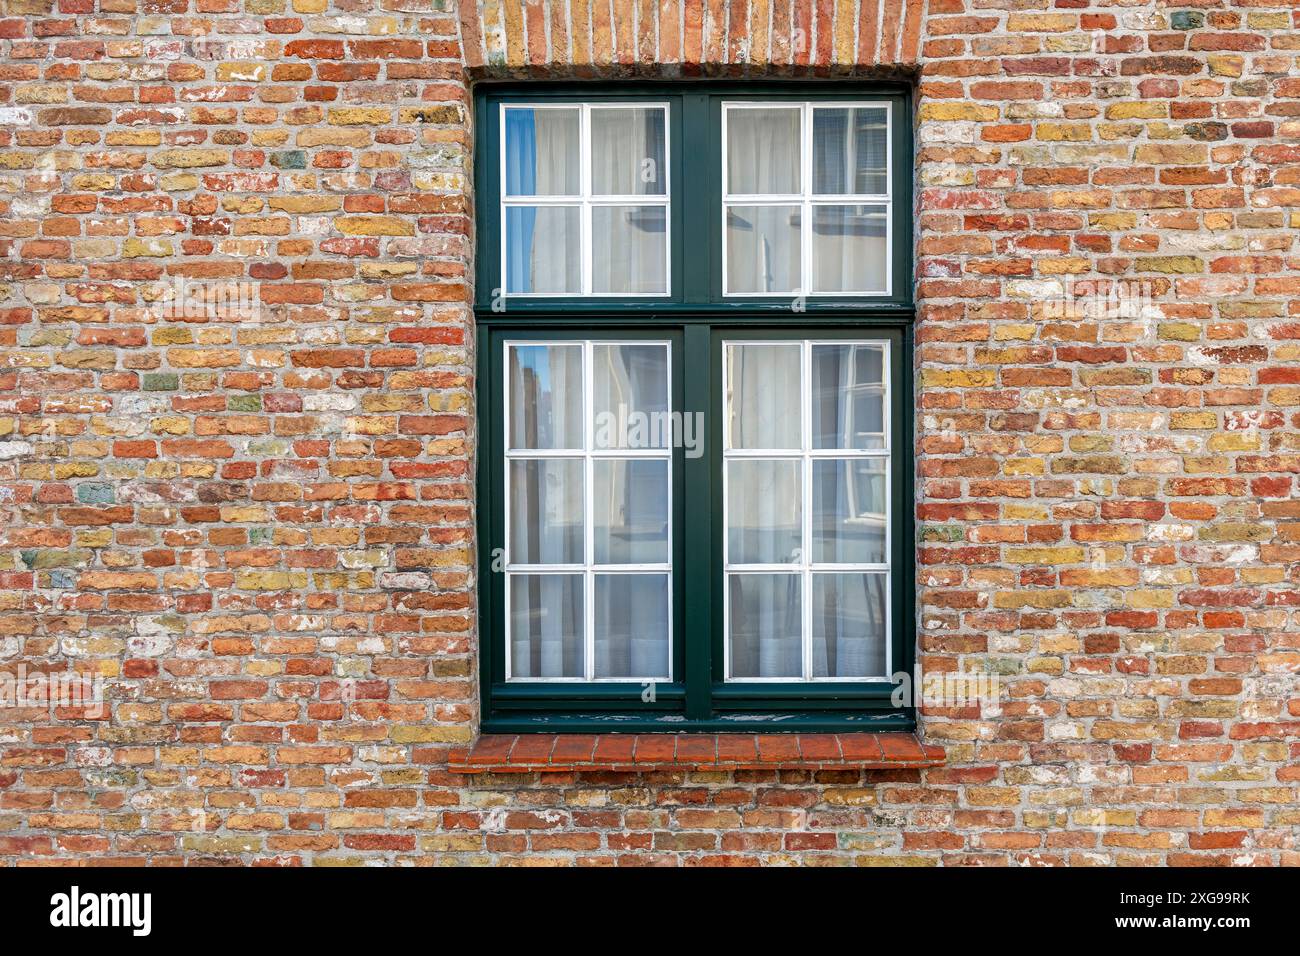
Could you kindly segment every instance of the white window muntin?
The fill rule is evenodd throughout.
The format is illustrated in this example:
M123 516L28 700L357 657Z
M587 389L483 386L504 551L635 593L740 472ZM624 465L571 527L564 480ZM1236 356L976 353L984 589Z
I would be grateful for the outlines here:
M728 298L821 297L867 296L890 297L893 293L893 217L892 172L894 167L892 102L887 100L843 101L821 100L800 102L782 101L729 101L722 104L721 162L723 189L721 216L723 295ZM790 293L750 292L732 292L727 289L728 274L727 212L731 206L786 206L799 205L801 213L800 289ZM885 209L886 232L885 243L885 290L814 292L810 288L812 281L812 210L814 206L842 206L846 205L883 205ZM817 109L866 108L884 109L886 114L886 192L879 194L815 194L812 189L813 177L813 148L812 111ZM729 192L728 137L727 123L729 111L748 109L780 109L800 109L800 192L787 194L733 194Z
M828 339L801 340L747 339L722 341L723 368L722 372L723 460L722 464L723 621L724 679L726 683L856 683L887 680L892 672L892 600L886 600L884 630L885 654L885 675L862 677L813 677L812 576L814 572L884 573L886 595L892 595L892 569L888 559L892 552L892 522L888 507L884 515L885 535L884 547L885 563L812 563L812 462L819 459L877 459L885 461L885 503L892 502L892 470L888 465L892 452L891 417L890 342L886 340ZM801 449L730 449L726 403L729 392L726 355L729 344L751 346L800 344L801 348L801 386L800 391ZM800 561L762 564L731 564L729 556L729 461L744 458L801 461L801 534ZM812 447L811 353L814 345L863 345L882 348L884 447L880 449L816 449ZM802 677L733 677L731 661L731 591L728 580L732 574L795 573L800 575Z
M502 104L499 117L499 227L500 237L499 274L500 295L503 299L511 295L507 290L507 259L508 239L506 210L511 207L532 208L546 206L580 208L581 260L581 292L514 293L513 298L572 298L577 297L622 298L664 298L671 295L672 284L671 147L671 124L668 102L642 102L594 102L518 103ZM596 293L592 291L592 209L598 206L630 206L661 206L665 211L665 262L664 291L644 293ZM580 110L579 147L580 171L580 189L577 195L508 196L506 187L507 174L506 112L510 110L542 110L546 109ZM663 194L593 195L591 188L592 183L590 122L592 109L661 109L664 115L664 190Z
M505 640L504 655L506 681L525 683L585 683L672 682L674 661L673 572L671 560L674 546L672 448L595 448L593 351L596 345L661 345L668 354L666 386L670 405L672 396L671 343L663 339L583 339L507 340L504 344L504 370L509 368L509 350L515 347L536 347L581 346L583 357L582 431L584 442L583 448L511 449L510 374L504 374L502 399L503 481L505 508L504 532L505 574L504 601ZM667 461L668 563L598 564L594 561L594 462L599 459L627 459L646 458ZM583 540L584 560L582 564L512 564L510 462L526 459L583 460ZM599 574L663 573L667 575L668 676L595 677L595 575ZM513 677L511 671L511 575L572 574L583 574L583 617L584 677Z

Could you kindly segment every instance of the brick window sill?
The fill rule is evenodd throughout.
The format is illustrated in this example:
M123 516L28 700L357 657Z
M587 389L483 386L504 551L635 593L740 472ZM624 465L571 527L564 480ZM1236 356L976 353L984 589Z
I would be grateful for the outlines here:
M880 733L704 734L511 734L483 735L469 747L454 748L450 754L449 771L468 774L597 771L623 773L681 770L701 771L910 769L942 766L946 757L943 748L922 743L913 732L884 732Z

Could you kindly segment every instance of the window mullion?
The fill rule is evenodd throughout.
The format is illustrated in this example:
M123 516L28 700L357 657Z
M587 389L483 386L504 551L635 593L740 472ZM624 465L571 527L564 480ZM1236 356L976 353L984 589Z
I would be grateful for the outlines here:
M679 570L684 604L680 615L685 665L683 679L686 689L686 718L705 719L712 717L713 652L715 645L714 637L713 586L716 577L726 578L714 561L713 521L715 504L723 499L720 483L723 468L721 443L714 440L720 432L714 420L721 417L721 389L715 389L714 349L710 327L699 324L687 324L681 339L682 396L680 410L683 416L695 416L707 426L699 437L702 454L692 458L675 449L682 471L682 566Z
M812 585L810 568L812 557L811 525L812 519L812 458L808 453L811 447L811 343L805 339L801 346L800 430L801 434L801 468L803 472L801 538L801 632L802 674L804 681L812 678Z
M594 375L593 344L591 340L583 342L583 430L584 452L583 468L584 548L584 677L588 682L595 678L595 594L593 565L594 561L594 461L592 453L594 445L592 432L594 427Z

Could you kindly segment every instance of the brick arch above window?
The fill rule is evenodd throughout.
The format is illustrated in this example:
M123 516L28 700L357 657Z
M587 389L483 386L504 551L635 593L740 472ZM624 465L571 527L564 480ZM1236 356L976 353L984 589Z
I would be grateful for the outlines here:
M470 72L491 75L608 76L615 73L644 74L643 64L654 65L657 72L670 72L676 65L681 75L735 75L743 70L761 69L773 74L865 74L884 67L909 67L917 64L925 0L476 0L458 0L464 61Z

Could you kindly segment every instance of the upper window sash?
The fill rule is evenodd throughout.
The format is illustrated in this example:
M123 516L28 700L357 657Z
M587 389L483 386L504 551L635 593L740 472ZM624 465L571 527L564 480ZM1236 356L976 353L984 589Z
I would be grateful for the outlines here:
M893 296L893 108L889 100L723 100L721 110L722 228L722 289L724 298ZM831 166L840 159L839 177Z
M527 102L498 104L499 132L500 277L502 297L553 298L668 298L672 291L671 138L670 106L667 101L637 100L626 102ZM631 114L632 128L628 126L622 114ZM642 121L638 148L636 121ZM620 145L633 151L619 156Z

